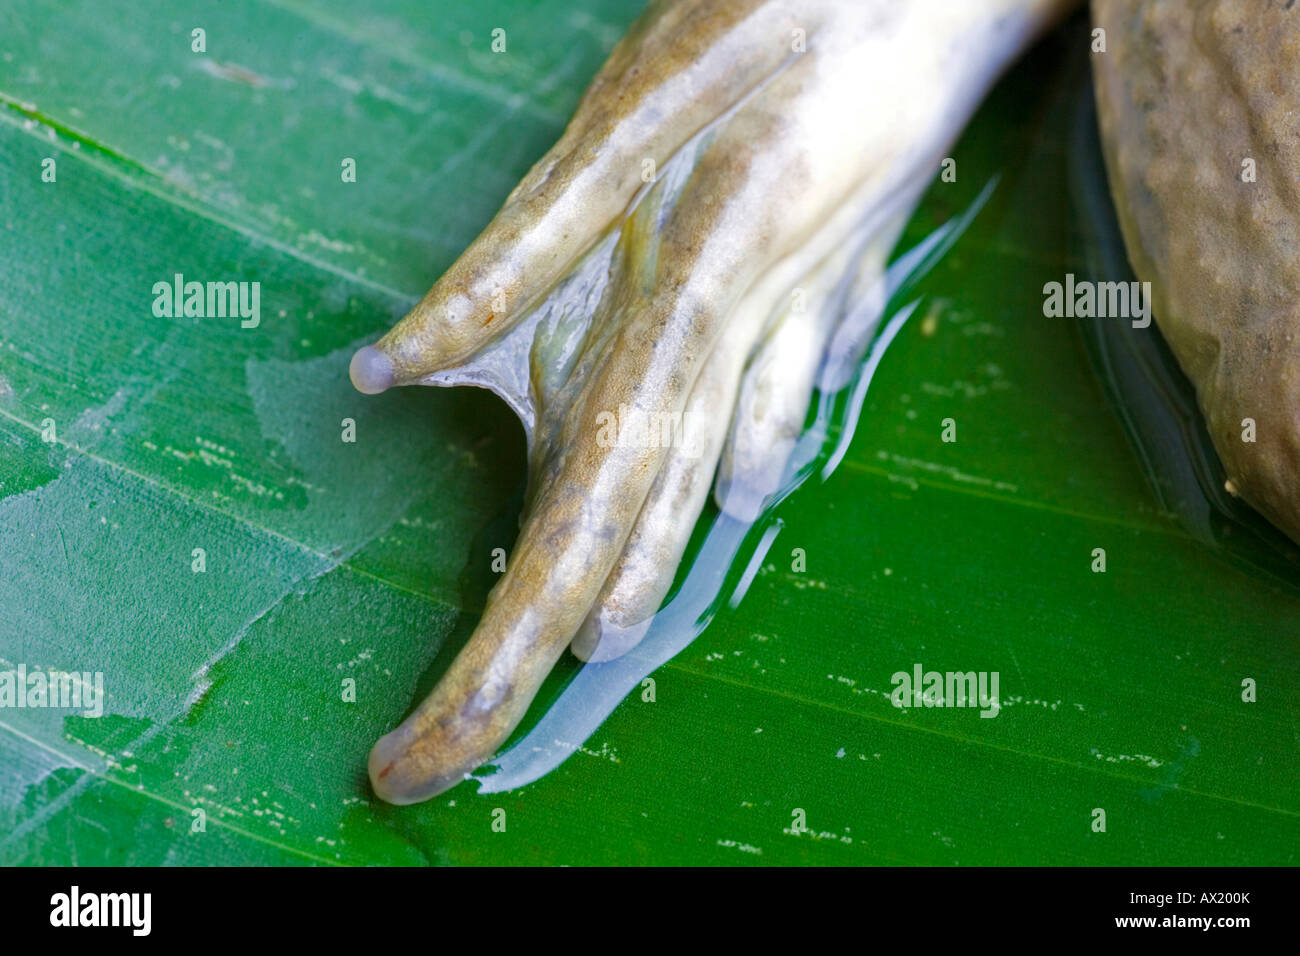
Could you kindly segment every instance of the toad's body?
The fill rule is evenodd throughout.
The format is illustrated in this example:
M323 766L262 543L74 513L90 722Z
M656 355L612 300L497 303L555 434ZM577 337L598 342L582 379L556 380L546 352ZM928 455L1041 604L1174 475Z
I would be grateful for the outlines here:
M1229 486L1300 542L1300 5L1260 0L1093 0L1094 24L1107 32L1107 53L1094 57L1095 86L1110 178L1130 259L1140 278L1152 282L1156 322L1197 391L1212 440L1227 470Z

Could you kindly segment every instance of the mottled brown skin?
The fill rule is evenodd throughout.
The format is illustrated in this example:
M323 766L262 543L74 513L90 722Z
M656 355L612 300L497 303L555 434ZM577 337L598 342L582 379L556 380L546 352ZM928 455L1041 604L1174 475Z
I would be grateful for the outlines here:
M1300 233L1300 5L1277 0L1093 0L1094 25L1106 29L1107 51L1093 54L1094 75L1107 167L1129 255L1139 279L1152 282L1156 322L1196 390L1211 436L1228 474L1228 487L1300 542ZM1257 442L1243 442L1243 419L1255 420ZM1255 160L1256 182L1243 182L1243 159Z

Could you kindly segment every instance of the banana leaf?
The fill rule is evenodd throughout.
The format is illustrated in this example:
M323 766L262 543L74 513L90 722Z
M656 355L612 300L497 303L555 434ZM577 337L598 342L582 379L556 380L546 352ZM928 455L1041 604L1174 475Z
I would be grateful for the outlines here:
M471 781L417 807L385 806L367 788L366 751L425 694L472 630L517 526L524 476L523 431L502 404L484 391L411 388L362 397L346 381L350 352L395 322L477 233L532 162L554 141L590 77L643 5L631 0L420 0L136 0L121 14L91 0L46 0L0 9L0 668L103 674L102 712L0 707L0 864L1295 864L1300 838L1296 686L1300 668L1300 593L1293 550L1248 515L1220 515L1186 387L1154 344L1115 337L1122 330L1044 316L1043 285L1071 274L1123 270L1091 119L1085 19L1063 25L1006 76L955 147L956 181L935 181L899 247L913 248L992 191L957 242L907 294L915 310L882 357L839 467L809 480L771 514L742 601L723 601L697 639L659 667L553 770L505 792ZM260 321L157 316L154 287L175 278L260 282ZM916 668L999 674L998 712L893 705L894 675ZM575 683L576 663L563 663L515 738L521 741Z

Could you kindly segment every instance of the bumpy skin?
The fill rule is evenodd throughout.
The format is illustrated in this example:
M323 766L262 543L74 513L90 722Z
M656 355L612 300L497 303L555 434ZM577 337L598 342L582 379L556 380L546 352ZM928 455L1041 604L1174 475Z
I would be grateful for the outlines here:
M1129 256L1139 278L1152 283L1156 322L1195 388L1214 443L1228 473L1228 487L1300 542L1300 221L1300 6L1283 0L1093 0L1094 26L1106 29L1107 51L1093 54L1095 84L1108 171ZM1243 419L1255 420L1257 442L1243 442ZM1254 159L1256 182L1242 181L1245 159Z
M352 382L365 393L400 384L480 384L495 388L523 415L530 434L530 491L519 539L475 633L428 698L372 751L369 770L376 794L392 803L414 803L452 786L489 757L518 723L547 673L569 643L580 657L604 661L633 647L667 590L721 458L718 493L724 507L748 516L773 488L805 414L818 365L852 291L870 301L898 231L963 125L997 75L1071 0L655 0L597 76L560 141L531 171L480 237L391 332L353 357ZM600 441L600 417L622 408L669 419L686 411L702 423L688 445ZM599 282L554 298L589 270L595 255ZM642 178L649 167L662 174L651 187ZM599 252L610 234L618 236L612 253ZM523 374L528 395L511 390Z

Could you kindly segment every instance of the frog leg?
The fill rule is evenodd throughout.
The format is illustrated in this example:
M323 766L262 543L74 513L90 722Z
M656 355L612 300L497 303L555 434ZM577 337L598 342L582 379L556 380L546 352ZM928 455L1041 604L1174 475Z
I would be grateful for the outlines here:
M860 210L863 197L908 195L929 180L940 158L999 71L1071 0L909 1L686 0L654 4L601 71L561 141L512 193L501 213L414 310L377 343L354 356L351 376L362 392L415 382L484 384L513 398L530 431L530 489L518 542L471 638L425 701L371 750L370 777L377 796L394 803L414 803L449 788L492 755L521 719L546 675L596 607L641 518L661 506L652 491L667 466L664 489L686 487L693 503L708 466L674 469L673 447L600 440L603 419L625 407L652 421L671 420L719 392L731 391L766 318L799 278L832 255L845 234L835 224ZM561 304L574 305L583 289L600 299L593 309L571 308L553 323L536 311L576 269L585 276ZM672 199L641 179L644 158L663 169L679 154L691 160ZM684 517L643 555L649 560L669 560ZM806 375L800 370L774 407L796 407ZM807 51L791 57L791 24L807 24ZM786 429L790 412L769 417L749 412L765 428ZM728 480L735 484L737 450L755 438L734 441ZM611 251L602 244L614 229L619 235Z

